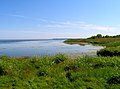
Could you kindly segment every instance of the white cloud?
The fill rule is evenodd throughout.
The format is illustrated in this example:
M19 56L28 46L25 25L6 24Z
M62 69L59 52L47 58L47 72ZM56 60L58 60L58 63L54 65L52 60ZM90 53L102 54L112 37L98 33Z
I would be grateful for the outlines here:
M47 20L45 19L35 19L43 22L47 22Z
M60 38L76 38L77 37L78 39L79 35L80 34L71 33L73 34L69 33L63 33L53 32L55 33L51 32L46 32L36 31L38 32L34 31L0 31L0 32L2 35L0 35L0 39L45 39ZM10 34L8 35L4 35L5 34Z
M119 29L117 27L107 26L103 26L92 24L84 23L86 24L80 24L80 28L90 30L94 30L105 31L109 31Z
M4 15L14 17L20 18L24 19L29 20L39 21L45 23L44 27L51 28L57 28L55 29L59 28L70 29L70 28L84 30L94 30L98 31L96 30L101 31L113 31L120 28L120 26L105 26L94 24L89 23L82 21L77 21L73 22L69 21L61 22L53 21L49 21L45 19L41 18L33 18L21 15L17 14L2 14ZM39 24L36 26L40 27L43 25Z
M57 28L55 29L60 28L64 28L68 29L70 28L74 28L77 29L75 28L82 30L80 29L85 30L93 30L91 31L95 30L98 31L96 30L101 31L110 31L118 29L118 27L110 26L105 26L93 24L88 23L81 21L74 22L66 21L67 22L62 22L50 23L46 25L45 26L45 27L52 28Z
M12 17L23 18L21 19L32 20L44 22L47 22L47 20L42 18L34 18L30 17L17 14L0 14L2 15Z
M82 21L66 21L62 22L56 21L51 21L53 20L50 21L46 19L38 18L34 18L33 16L33 18L17 14L11 14L7 15L3 15L6 16L13 17L25 20L29 20L40 23L41 24L36 25L33 27L22 28L18 28L12 29L9 31L5 30L8 32L1 32L4 30L0 29L0 33L3 33L2 38L7 38L5 37L10 38L10 37L13 38L18 37L18 38L22 37L20 38L46 38L63 37L86 37L94 35L98 33L100 33L104 35L112 35L120 33L119 29L120 27L120 25L113 26L107 25L101 25L89 23ZM9 35L8 36L8 37L4 35L5 34ZM17 35L20 34L19 36ZM19 30L16 30L17 29ZM14 34L16 35L13 35Z
M25 16L12 14L10 15L9 16L21 18L25 18Z
M98 31L96 30L101 31L113 31L120 28L120 25L116 26L106 26L94 24L89 23L82 21L75 21L73 22L69 21L59 22L55 21L51 21L41 18L34 18L22 15L16 14L0 14L0 15L4 15L7 16L20 18L28 20L39 21L45 24L44 25L44 26L41 24L36 25L37 27L41 27L41 26L45 27L50 28L57 28L55 29L59 28L70 29L70 28L84 30L94 30Z

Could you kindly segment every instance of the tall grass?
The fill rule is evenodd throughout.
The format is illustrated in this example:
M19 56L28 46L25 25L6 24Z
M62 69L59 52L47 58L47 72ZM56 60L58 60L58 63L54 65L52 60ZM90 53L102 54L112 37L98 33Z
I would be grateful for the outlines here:
M90 43L96 45L101 45L109 47L111 47L115 46L113 47L118 46L120 45L120 38L97 38L95 39L70 39L63 41L66 43L71 44L75 44L86 43Z
M119 71L120 65L120 57L88 57L88 56L80 58L79 57L73 60L71 58L61 54L57 54L59 55L51 56L46 56L27 58L13 58L15 57L10 58L5 56L0 58L0 89L46 89L119 89L120 87L120 69Z

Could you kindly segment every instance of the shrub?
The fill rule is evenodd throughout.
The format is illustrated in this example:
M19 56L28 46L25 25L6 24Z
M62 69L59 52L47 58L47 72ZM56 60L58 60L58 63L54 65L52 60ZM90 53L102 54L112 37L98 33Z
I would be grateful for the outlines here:
M116 56L120 56L120 46L116 47L109 47L102 49L98 51L97 50L97 55L100 56L111 56L109 57Z
M102 67L102 69L105 65L101 63L98 63L94 65L94 68L97 68Z
M72 74L69 72L67 73L66 74L66 79L67 77L70 81L71 82L75 81L74 80L74 78L72 78Z
M54 63L58 64L64 62L67 58L65 55L61 54L57 54L54 59Z
M4 70L2 66L0 66L0 75L4 75Z
M120 84L120 76L112 76L108 81L107 83L112 84Z

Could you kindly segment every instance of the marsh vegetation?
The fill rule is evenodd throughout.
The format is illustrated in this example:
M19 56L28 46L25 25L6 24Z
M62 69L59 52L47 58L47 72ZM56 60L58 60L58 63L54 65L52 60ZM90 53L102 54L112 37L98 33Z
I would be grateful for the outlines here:
M30 89L119 89L120 87L120 69L119 71L120 65L120 57L92 57L84 56L86 57L81 57L74 59L74 60L64 55L60 54L54 56L51 56L31 57L32 58L25 57L27 58L18 58L2 56L0 59L0 88L3 89L25 89L23 88Z
M83 39L69 39L65 41L64 42L68 44L80 44L87 43L95 45L100 45L105 47L105 48L98 51L97 50L97 55L100 56L120 56L120 35L112 36L107 36L109 35L103 36L100 34L98 34L98 35L90 37L91 38Z

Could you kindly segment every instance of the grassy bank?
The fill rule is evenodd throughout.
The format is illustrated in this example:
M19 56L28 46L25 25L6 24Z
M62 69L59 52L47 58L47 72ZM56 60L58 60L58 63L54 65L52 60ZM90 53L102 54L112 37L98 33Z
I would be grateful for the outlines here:
M64 43L71 44L85 44L90 43L94 45L100 45L108 47L115 47L120 45L120 38L97 38L95 39L69 39L64 41Z
M69 39L65 41L64 42L64 43L71 44L88 44L99 45L107 47L103 49L102 49L99 51L97 53L98 56L112 56L110 57L115 56L120 56L120 35L114 36L105 36L101 37L103 36L99 34L97 36L93 36L89 38L85 39Z
M85 57L74 59L74 60L64 55L60 54L59 55L53 56L31 57L33 58L9 58L5 56L1 57L0 60L0 89L120 89L120 69L119 71L120 65L120 57Z

